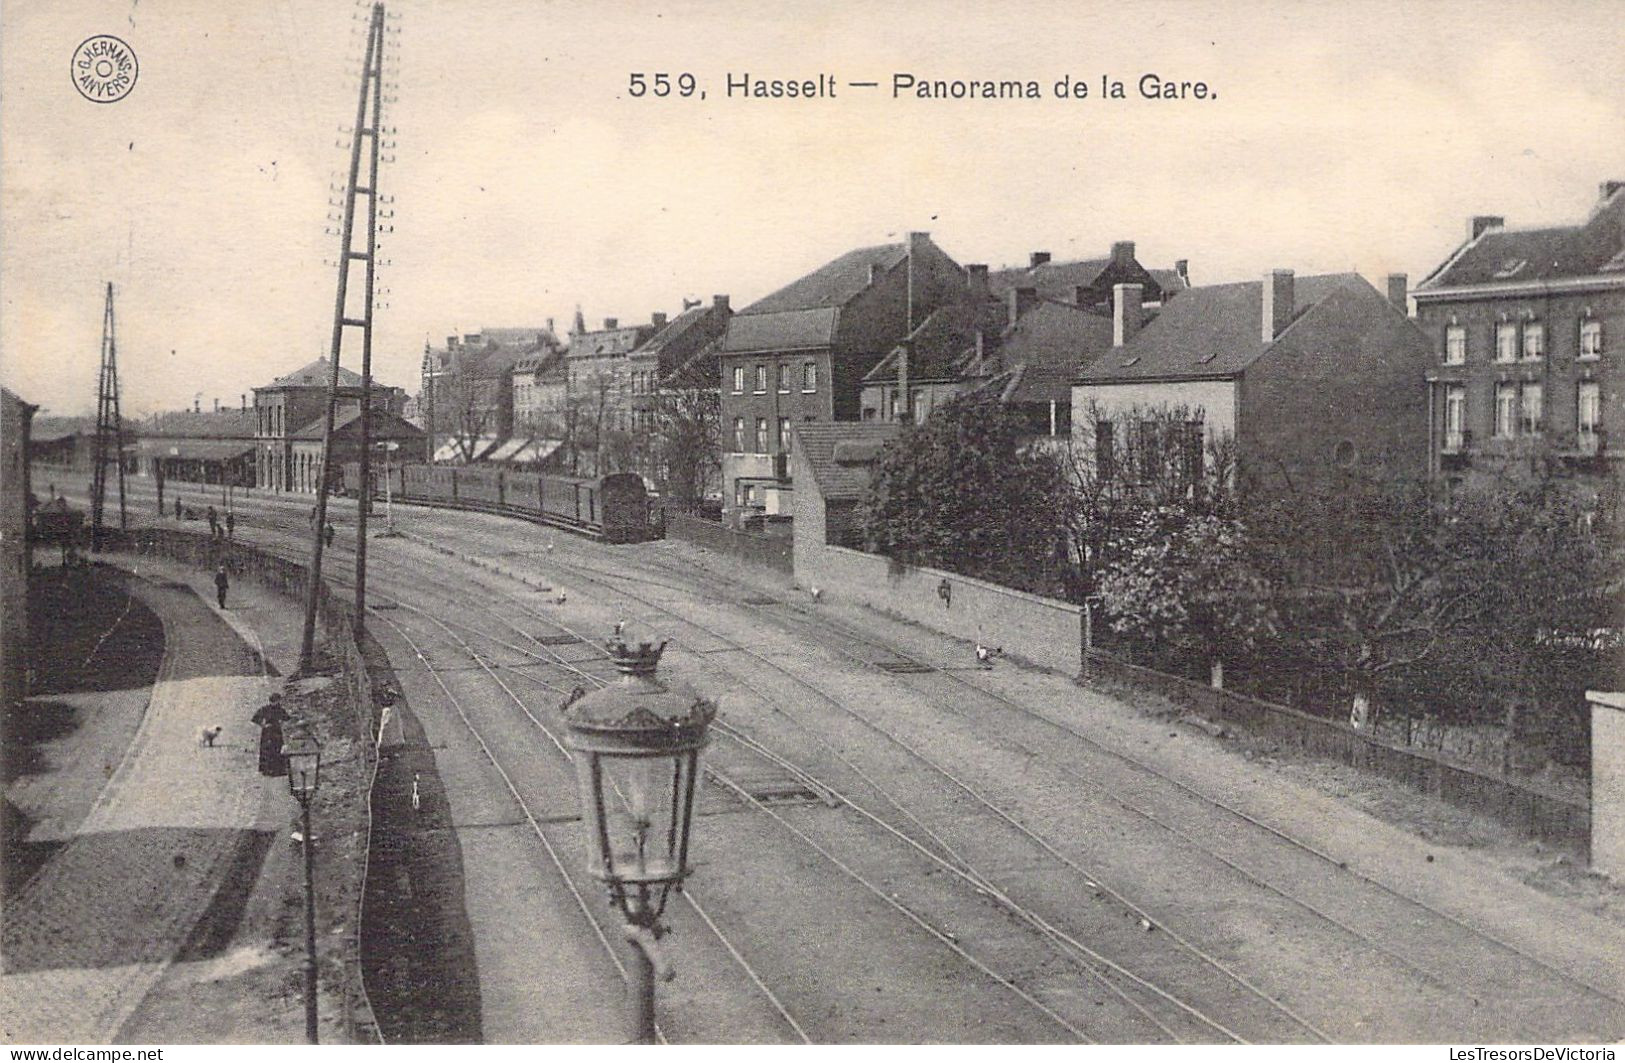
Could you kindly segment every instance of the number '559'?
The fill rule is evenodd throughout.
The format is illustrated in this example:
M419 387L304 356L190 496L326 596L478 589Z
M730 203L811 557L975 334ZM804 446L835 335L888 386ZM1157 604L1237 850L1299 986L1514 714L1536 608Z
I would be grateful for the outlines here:
M680 73L674 77L665 73L646 74L641 72L631 72L629 76L628 94L635 99L649 95L657 97L668 97L674 93L681 97L692 97L697 92L697 80L692 73Z

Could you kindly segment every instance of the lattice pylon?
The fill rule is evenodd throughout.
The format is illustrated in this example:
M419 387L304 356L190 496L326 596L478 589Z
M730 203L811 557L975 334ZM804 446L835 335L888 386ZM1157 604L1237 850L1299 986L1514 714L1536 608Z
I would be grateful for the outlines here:
M123 450L123 438L116 354L116 334L113 284L107 281L99 369L96 429L93 444L93 475L91 495L92 519L92 549L100 549L103 540L108 462L112 463L117 471L120 531L127 530L126 489Z

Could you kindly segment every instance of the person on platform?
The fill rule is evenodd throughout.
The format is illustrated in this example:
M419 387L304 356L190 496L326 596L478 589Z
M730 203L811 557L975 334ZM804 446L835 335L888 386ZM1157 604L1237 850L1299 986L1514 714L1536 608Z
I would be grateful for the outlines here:
M206 516L210 529L211 537L216 537L218 532L219 520L218 515L214 507L211 504L207 509Z
M175 519L178 521L182 519L182 506L181 497L177 491L174 501Z
M229 581L226 569L223 565L218 567L214 579L219 607L225 610Z
M330 520L326 525L324 535L326 547L331 547L333 543L335 535L335 528Z
M231 541L234 537L234 531L235 523L234 512L228 511L225 518L226 538Z
M283 725L286 720L286 712L281 703L281 694L272 692L268 703L260 708L251 719L261 728L258 759L258 769L261 774L274 777L286 775L286 762L282 753L283 739Z

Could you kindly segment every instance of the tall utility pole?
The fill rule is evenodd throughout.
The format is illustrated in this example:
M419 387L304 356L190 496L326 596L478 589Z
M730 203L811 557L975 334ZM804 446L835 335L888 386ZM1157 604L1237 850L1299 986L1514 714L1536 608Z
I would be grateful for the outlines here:
M123 439L116 357L116 343L113 284L107 281L104 309L104 327L102 340L98 392L96 433L93 444L92 523L92 548L99 550L103 539L104 510L107 481L107 463L112 462L117 470L119 497L120 531L128 530L125 491L125 474L122 449Z
M340 362L345 328L362 329L362 373L360 483L362 497L358 510L355 626L358 634L364 625L365 599L366 514L370 491L371 386L370 377L378 207L379 151L385 12L382 2L372 6L354 126L351 131L350 160L340 234L341 240L331 342L331 369L318 483L309 580L306 595L299 670L307 673L313 665L315 629L327 515L328 487ZM360 316L350 316L347 300L351 266L356 261L365 262L365 294ZM357 197L366 197L366 237L361 250L356 249L354 237Z

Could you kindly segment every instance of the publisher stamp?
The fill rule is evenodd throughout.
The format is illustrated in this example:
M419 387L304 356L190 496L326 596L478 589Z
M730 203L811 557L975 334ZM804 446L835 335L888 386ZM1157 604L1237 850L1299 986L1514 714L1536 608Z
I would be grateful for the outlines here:
M96 103L113 103L127 96L136 84L140 66L132 48L119 38L109 35L96 35L85 40L74 51L70 72L75 87L84 98Z

